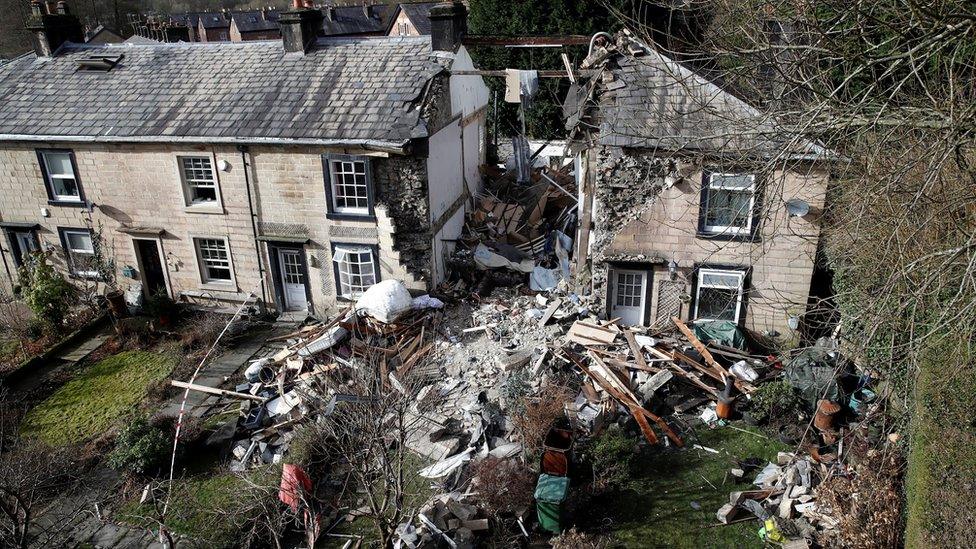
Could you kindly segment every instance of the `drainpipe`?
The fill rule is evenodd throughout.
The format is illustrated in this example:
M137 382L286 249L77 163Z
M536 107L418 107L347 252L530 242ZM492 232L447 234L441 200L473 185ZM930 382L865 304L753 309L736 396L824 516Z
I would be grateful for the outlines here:
M256 256L259 272L262 300L266 308L268 301L265 282L265 272L260 247L260 242L258 239L257 218L253 204L250 177L251 162L249 160L249 147L246 145L238 145L238 149L241 153L244 174L248 205Z
M2 246L2 242L0 242L0 259L2 259L3 265L9 281L12 292L15 285L13 277L7 261L6 255L5 251Z

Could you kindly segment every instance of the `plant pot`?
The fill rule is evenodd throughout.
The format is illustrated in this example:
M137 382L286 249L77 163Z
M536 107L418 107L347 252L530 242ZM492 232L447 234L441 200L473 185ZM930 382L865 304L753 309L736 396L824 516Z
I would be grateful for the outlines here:
M123 318L129 315L123 292L120 290L115 290L105 294L105 298L109 309L116 318Z

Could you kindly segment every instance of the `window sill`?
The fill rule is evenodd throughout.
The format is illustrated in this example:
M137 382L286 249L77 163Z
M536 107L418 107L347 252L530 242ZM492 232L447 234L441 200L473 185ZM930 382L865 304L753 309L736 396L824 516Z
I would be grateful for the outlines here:
M326 218L330 220L343 221L355 221L369 223L376 223L377 219L375 215L365 214L332 213L327 213Z
M741 242L760 242L761 240L758 234L746 233L711 232L699 230L696 234L697 239L718 241Z
M221 204L200 204L196 205L184 206L184 213L202 214L221 215L226 214Z
M48 204L52 206L66 207L70 207L87 208L89 205L87 201L79 201L57 200L48 200Z
M233 292L238 292L238 287L232 282L219 283L217 282L205 282L207 283L202 283L199 287L200 290L214 291Z

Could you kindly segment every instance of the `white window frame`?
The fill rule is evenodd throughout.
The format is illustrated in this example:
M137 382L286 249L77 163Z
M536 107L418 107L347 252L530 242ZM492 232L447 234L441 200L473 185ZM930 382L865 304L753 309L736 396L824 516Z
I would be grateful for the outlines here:
M94 242L92 231L88 229L73 229L65 228L60 230L69 269L69 272L74 276L86 278L93 278L99 275L98 271L85 271L77 269L73 256L79 254L91 255L93 259L95 255ZM91 246L91 250L72 248L70 235L82 235L87 237Z
M348 299L358 299L366 289L380 281L380 274L375 249L368 245L342 244L333 244L333 260L337 293L340 297ZM354 286L349 282L348 277L355 276L364 276L360 273L352 273L347 260L349 254L361 254L368 253L368 262L359 260L356 264L361 266L368 264L372 271L373 280L371 284L362 283Z
M207 155L179 155L176 160L184 196L185 206L191 210L220 210L222 206L220 187L213 158ZM188 176L185 161L204 160L209 163L210 179L206 180ZM194 201L194 188L210 188L214 189L215 199L211 201Z
M703 230L708 233L723 234L746 235L751 234L753 225L754 211L756 200L756 175L747 173L723 173L717 172L708 174L707 188L703 198L705 211L702 212ZM750 192L749 211L745 227L714 225L707 224L709 210L712 206L709 196L710 190L724 190L743 193ZM714 182L716 177L720 178L743 177L750 177L751 183L748 188L737 187Z
M213 236L194 236L192 239L194 250L196 256L201 283L205 286L232 287L236 286L233 263L229 239L225 237ZM202 246L205 241L216 241L222 243L227 256L226 260L218 260L204 258ZM211 266L218 268L226 268L229 272L230 279L216 278L211 277L208 270ZM210 262L226 261L226 266L219 264L210 265Z
M694 319L711 321L724 319L716 319L699 317L699 311L701 300L701 295L702 289L714 288L725 290L733 288L727 285L705 284L705 275L734 277L736 281L738 292L735 308L733 323L738 324L742 317L746 274L744 271L723 269L705 268L698 269L695 303Z
M330 213L352 216L370 216L372 211L372 193L370 187L372 183L370 171L371 167L370 161L366 158L349 156L327 156L326 159L329 178L330 192ZM366 206L360 207L338 206L339 194L339 187L347 185L339 182L339 175L352 175L354 178L359 175L355 171L357 164L361 164L363 168L363 181L362 186L366 195L362 198L356 193L356 199L365 198ZM346 164L352 165L352 172L346 171ZM359 183L355 181L354 186L359 187Z
M72 152L65 150L39 150L38 152L43 164L45 179L45 185L47 185L52 199L57 202L67 202L82 203L83 201L81 186L78 177ZM71 174L57 174L52 171L50 163L48 161L48 156L61 155L67 156L69 165L71 166ZM60 180L72 180L77 191L77 195L62 195L58 194L53 183L55 179Z

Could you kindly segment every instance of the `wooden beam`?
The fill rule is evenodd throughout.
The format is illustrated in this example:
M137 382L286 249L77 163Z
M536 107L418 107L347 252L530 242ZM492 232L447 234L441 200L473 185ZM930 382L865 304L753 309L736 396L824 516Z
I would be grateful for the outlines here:
M263 402L267 399L258 396L201 385L174 380L172 380L170 385L180 388L221 396L226 396L240 399L253 400L259 402Z
M586 45L590 43L591 37L586 35L544 36L502 36L480 35L467 35L462 38L462 44L466 46L489 46L504 47L508 46L531 47L551 47L581 45Z
M451 76L470 76L495 77L506 78L506 70L452 70L450 73ZM537 75L541 78L569 78L568 74L564 71L558 70L539 70ZM584 71L587 75L592 71Z
M631 350L635 356L638 365L645 369L647 368L647 364L642 352L641 348L636 341L634 333L630 330L626 330L624 333L625 339L626 339Z

